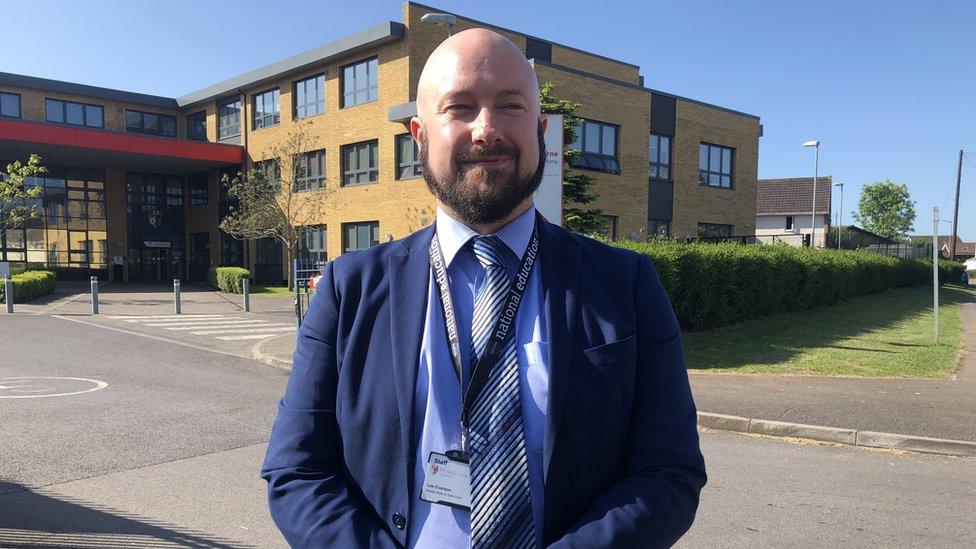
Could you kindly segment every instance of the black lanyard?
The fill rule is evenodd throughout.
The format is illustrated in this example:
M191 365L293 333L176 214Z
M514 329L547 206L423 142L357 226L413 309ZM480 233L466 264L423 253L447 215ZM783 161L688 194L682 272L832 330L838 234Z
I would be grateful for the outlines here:
M514 332L514 322L528 283L529 276L538 254L539 242L537 229L534 225L531 239L521 260L520 268L511 282L505 303L492 329L492 335L471 373L471 378L466 390L462 387L462 409L461 413L462 435L462 451L467 452L466 435L467 422L474 400L486 384L491 368L498 358L511 332ZM429 250L430 260L439 292L452 362L460 385L463 385L463 364L460 349L460 343L454 309L451 297L446 266L436 233L432 239Z

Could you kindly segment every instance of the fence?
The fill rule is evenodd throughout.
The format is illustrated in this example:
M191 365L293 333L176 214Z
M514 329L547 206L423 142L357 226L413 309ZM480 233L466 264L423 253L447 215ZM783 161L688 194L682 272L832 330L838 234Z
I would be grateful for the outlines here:
M690 241L705 243L716 243L735 242L743 244L768 245L779 244L788 244L794 246L809 246L809 234L785 233L777 235L750 235L715 237L699 237Z
M295 294L295 314L299 327L312 297L311 279L322 274L325 262L306 259L295 259L293 262L294 290Z

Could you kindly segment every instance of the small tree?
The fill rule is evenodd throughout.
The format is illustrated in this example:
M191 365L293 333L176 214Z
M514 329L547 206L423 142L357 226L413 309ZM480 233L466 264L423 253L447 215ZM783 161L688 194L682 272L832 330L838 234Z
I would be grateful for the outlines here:
M27 220L36 219L40 216L37 205L26 201L39 197L43 190L41 186L26 187L25 183L30 177L47 172L46 168L40 165L40 157L36 154L31 154L26 164L16 161L7 165L5 172L0 172L0 237L8 230L21 227Z
M893 183L890 179L865 185L861 191L858 207L858 211L853 213L854 219L869 231L891 239L899 239L911 231L916 217L915 202L911 200L906 184Z
M324 174L311 174L309 168L310 150L309 121L297 122L281 141L270 150L270 160L261 162L246 172L232 179L225 177L221 184L226 185L228 195L237 201L219 225L221 230L236 238L242 239L275 238L284 246L288 263L288 287L293 287L292 261L297 255L303 227L322 223L328 206L329 198L336 188L325 184Z
M606 220L600 209L585 209L578 206L589 204L599 197L590 189L595 179L585 172L574 172L565 168L563 178L563 226L567 229L580 234L595 234L606 225ZM541 85L540 96L542 112L549 114L563 114L564 143L573 143L576 139L576 131L583 122L576 114L580 105L567 100L559 99L554 92L554 85L551 81ZM567 148L563 153L565 166L574 166L580 151Z

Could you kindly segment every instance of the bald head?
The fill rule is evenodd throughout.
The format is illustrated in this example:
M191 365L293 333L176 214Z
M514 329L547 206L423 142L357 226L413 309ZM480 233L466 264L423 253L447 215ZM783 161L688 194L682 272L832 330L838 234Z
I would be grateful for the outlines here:
M465 84L474 84L486 80L497 81L502 77L512 85L508 91L516 91L526 95L535 114L540 113L537 76L520 49L510 41L497 33L486 29L478 28L460 32L448 38L435 49L427 60L418 82L417 101L418 115L423 118L431 114L439 99L445 95L461 91Z

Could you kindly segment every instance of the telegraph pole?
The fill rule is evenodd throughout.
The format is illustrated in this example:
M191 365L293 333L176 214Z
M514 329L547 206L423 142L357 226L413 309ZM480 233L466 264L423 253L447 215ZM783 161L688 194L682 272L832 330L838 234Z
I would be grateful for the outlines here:
M957 232L958 210L961 179L961 173L963 157L963 150L959 150L959 154L957 172L957 177L955 193L955 203L952 230L952 237L950 247L950 260L955 260Z

